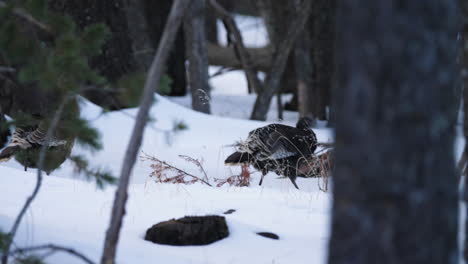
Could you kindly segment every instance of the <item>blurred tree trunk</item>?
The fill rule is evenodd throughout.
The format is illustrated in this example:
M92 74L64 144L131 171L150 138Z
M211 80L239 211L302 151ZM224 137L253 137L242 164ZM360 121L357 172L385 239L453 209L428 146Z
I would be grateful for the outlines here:
M312 28L311 32L312 36L312 42L313 52L312 56L313 64L313 70L314 100L309 103L313 103L314 117L320 120L327 120L327 107L330 106L330 91L332 90L334 65L334 47L335 25L336 0L316 0L314 4L311 17L312 23Z
M336 145L332 226L332 234L329 246L329 264L420 263L458 264L457 243L458 218L457 179L454 164L454 144L457 107L456 89L457 69L457 32L459 28L456 0L426 0L422 9L421 3L403 0L382 0L368 1L342 0L337 12L337 68L336 119Z
M461 41L462 53L462 68L461 72L463 88L463 112L464 116L463 121L463 131L465 139L465 145L464 150L460 159L464 161L462 166L458 168L461 169L460 173L464 173L465 180L464 189L464 199L466 204L468 204L467 172L466 163L468 159L468 116L468 0L459 0L460 8L462 15ZM463 248L463 252L465 263L468 259L468 245L467 241L468 235L468 222L465 218L465 238ZM464 209L468 212L468 206Z
M186 52L188 60L188 76L192 99L192 108L197 111L210 114L210 88L208 82L208 62L206 49L205 22L205 9L206 5L205 0L193 0L186 14L184 25L185 38L186 44Z
M166 73L172 80L171 90L169 95L174 96L182 96L186 95L187 91L185 60L185 48L184 35L182 29L180 29L177 35L173 48L170 53L166 68ZM172 6L173 0L160 0L156 1L152 0L141 0L143 3L148 32L155 51L157 50L171 6Z

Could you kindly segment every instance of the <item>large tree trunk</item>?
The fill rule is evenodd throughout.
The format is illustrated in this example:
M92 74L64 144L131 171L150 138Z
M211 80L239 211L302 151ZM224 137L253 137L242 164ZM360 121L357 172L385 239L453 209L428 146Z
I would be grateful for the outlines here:
M330 103L330 91L332 90L334 65L333 66L334 58L334 45L336 0L315 0L311 17L312 31L311 29L312 37L313 57L314 70L313 74L314 92L315 94L313 103L314 113L314 117L320 120L324 120L328 119L326 110Z
M337 62L336 123L336 142L332 228L329 253L329 263L334 264L438 263L443 264L458 263L457 246L458 201L457 196L457 179L454 164L454 144L457 103L455 82L457 72L456 59L458 20L456 0L426 0L423 8L419 2L402 0L384 0L366 1L342 0L338 8L337 21Z
M206 49L205 22L205 0L193 0L185 19L184 27L186 46L186 53L188 56L188 68L189 84L191 92L192 102L192 108L197 111L210 114L210 88L208 82L208 62Z
M464 150L462 154L460 168L461 169L460 173L464 173L465 180L464 189L464 199L466 204L468 204L468 198L467 175L467 168L466 168L468 157L468 90L468 0L459 0L460 8L462 15L461 42L462 52L462 67L461 74L462 78L463 94L463 112L464 116L463 123L463 131L465 139L465 145ZM468 221L465 219L465 238L463 248L463 252L465 263L468 259L468 245L467 241L468 235ZM466 208L466 209L468 213L468 206Z
M173 48L170 52L166 68L166 73L172 80L171 90L169 95L174 96L182 96L186 95L187 91L185 60L185 48L184 35L182 29L180 29L177 35ZM157 50L164 28L173 0L160 0L156 1L152 0L142 0L147 24L147 30L154 48L154 50Z

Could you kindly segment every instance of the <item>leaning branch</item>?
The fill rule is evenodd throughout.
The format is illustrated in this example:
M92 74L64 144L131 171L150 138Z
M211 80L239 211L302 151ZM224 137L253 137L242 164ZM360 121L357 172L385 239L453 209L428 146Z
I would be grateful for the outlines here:
M215 0L211 0L209 2L218 15L221 20L223 20L227 30L234 40L234 44L238 52L240 59L242 65L245 71L246 76L249 83L253 89L257 94L261 93L263 90L262 84L255 71L251 57L243 43L243 40L240 31L231 15Z
M13 251L12 251L10 255L23 254L27 252L45 250L51 250L55 252L59 251L67 253L72 255L80 259L84 262L88 264L95 264L94 262L87 257L81 253L71 248L60 246L53 244L45 244L47 245L33 246L34 247L19 248Z
M101 264L115 264L116 249L125 211L125 207L128 195L127 191L132 170L134 166L143 137L143 133L149 116L149 110L152 104L154 96L154 92L158 87L162 76L164 72L167 59L186 10L191 1L189 0L176 0L174 2L165 27L155 58L149 70L142 97L142 99L134 126L132 133L125 155L120 175L119 185L115 195L110 222L106 235L103 253L101 260Z
M257 97L251 117L254 120L266 120L266 115L268 111L273 95L277 93L280 87L280 79L284 71L289 54L298 36L303 30L311 11L312 3L314 1L304 0L299 10L297 17L293 20L285 37L278 47L277 51L274 58L271 70L265 82L265 89Z

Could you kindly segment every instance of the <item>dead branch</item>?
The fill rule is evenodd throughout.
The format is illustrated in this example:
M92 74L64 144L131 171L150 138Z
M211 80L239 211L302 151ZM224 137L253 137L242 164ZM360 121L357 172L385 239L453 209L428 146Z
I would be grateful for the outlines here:
M207 181L209 180L206 172L203 166L202 167L203 160L201 160L195 159L186 155L180 155L178 156L189 162L193 164L198 167L200 172L204 175L204 179ZM212 185L207 184L210 186Z
M149 155L142 151L143 155L140 157L144 160L148 160L153 162L157 165L150 166L156 171L152 175L157 177L161 182L166 182L189 183L193 183L199 181L211 187L213 186L208 182L208 178L206 172L201 164L199 160L189 157L190 156L178 155L183 159L196 165L205 177L201 178L185 171L155 157ZM164 179L160 177L168 170L176 171L176 175L170 178ZM191 177L194 181L187 182L182 179L186 176Z
M242 64L245 71L247 80L255 92L258 94L264 89L262 83L258 77L254 68L252 60L243 43L242 37L238 28L234 20L230 14L215 0L211 0L209 2L218 15L220 19L225 23L226 29L228 33L232 38L235 47L239 55Z
M82 260L86 263L91 264L95 264L95 262L94 262L83 254L71 248L60 246L53 244L45 244L47 245L33 246L34 247L19 248L11 252L10 255L23 254L27 252L33 251L48 250L52 250L52 254L58 251L64 252L72 255Z

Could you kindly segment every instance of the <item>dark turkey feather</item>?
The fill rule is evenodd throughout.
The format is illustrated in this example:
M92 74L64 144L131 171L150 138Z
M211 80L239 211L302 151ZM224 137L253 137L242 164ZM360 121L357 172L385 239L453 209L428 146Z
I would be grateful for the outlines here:
M311 123L311 119L307 118L300 119L295 127L288 126L280 124L273 124L258 128L250 132L246 140L239 145L238 150L226 159L225 164L229 165L245 163L250 164L262 172L262 178L259 185L261 185L263 180L263 176L271 171L289 178L297 189L298 188L295 179L300 173L298 169L300 164L304 164L303 161L309 159L313 154L317 146L317 140L315 134L309 127Z

